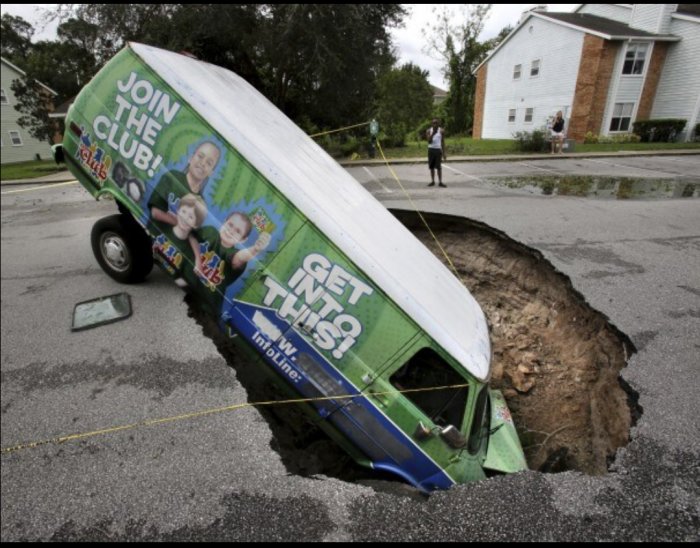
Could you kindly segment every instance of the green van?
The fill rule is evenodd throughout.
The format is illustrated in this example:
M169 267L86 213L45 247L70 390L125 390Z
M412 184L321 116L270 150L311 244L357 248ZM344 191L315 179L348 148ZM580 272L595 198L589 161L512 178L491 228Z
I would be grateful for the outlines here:
M187 56L132 42L113 58L78 95L67 116L62 154L71 171L95 198L112 195L121 212L96 222L91 237L95 257L107 274L122 283L143 281L156 261L182 287L193 294L226 334L259 357L259 363L299 397L313 399L305 408L314 415L322 429L360 464L395 474L426 492L486 477L486 471L516 472L527 468L511 415L501 394L489 388L491 352L486 320L480 307L464 286L399 222L354 179L262 95L234 73Z

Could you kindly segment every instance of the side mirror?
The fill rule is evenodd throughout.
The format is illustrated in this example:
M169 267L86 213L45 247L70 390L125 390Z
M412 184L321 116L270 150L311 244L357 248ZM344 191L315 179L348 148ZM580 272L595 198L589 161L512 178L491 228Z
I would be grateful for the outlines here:
M457 449L461 449L467 446L467 440L453 425L449 425L440 431L440 435L447 444L451 447Z
M430 438L433 434L432 430L425 426L423 423L419 421L418 425L417 425L413 435L414 439L423 440Z

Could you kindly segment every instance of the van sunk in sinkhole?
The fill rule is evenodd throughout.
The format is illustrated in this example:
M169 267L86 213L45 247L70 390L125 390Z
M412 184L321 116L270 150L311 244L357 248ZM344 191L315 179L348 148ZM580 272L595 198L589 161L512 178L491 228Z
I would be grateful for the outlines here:
M486 320L480 306L455 276L352 177L260 93L231 71L182 55L132 42L108 62L78 96L67 115L62 154L73 174L94 197L113 196L121 212L96 222L91 235L94 254L104 271L119 282L132 283L145 279L155 260L215 318L221 330L254 355L261 366L294 396L313 399L302 405L328 435L362 465L396 474L425 492L487 477L485 471L518 472L527 466L505 399L489 386L491 350Z

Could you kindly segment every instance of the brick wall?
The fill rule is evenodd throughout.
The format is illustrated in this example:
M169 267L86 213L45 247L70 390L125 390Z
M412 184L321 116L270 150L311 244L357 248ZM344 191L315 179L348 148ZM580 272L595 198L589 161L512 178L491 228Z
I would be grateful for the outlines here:
M605 107L616 57L621 43L615 43L587 34L584 39L582 54L577 79L572 110L567 130L567 137L582 143L585 135L589 131L597 135L601 132Z
M656 94L656 92L664 65L668 48L668 43L662 42L656 42L653 47L653 52L647 72L638 110L636 120L646 120L650 118L652 108Z
M487 63L484 63L479 69L477 73L477 81L475 95L474 111L472 135L473 139L481 139L483 127L483 120L485 104L486 83L487 77Z

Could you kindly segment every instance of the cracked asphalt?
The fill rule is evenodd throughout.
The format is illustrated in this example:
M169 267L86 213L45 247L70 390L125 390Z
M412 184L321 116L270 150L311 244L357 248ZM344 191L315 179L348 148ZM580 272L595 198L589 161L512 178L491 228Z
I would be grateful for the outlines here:
M540 159L524 162L448 162L444 173L448 189L427 188L427 165L395 165L395 170L418 209L468 217L488 224L542 253L598 309L637 346L621 376L638 394L643 413L606 475L524 473L494 478L422 497L403 485L386 482L354 484L324 477L303 478L289 474L270 445L272 432L257 410L249 408L103 434L59 444L49 443L1 454L1 541L699 541L700 533L700 198L616 199L545 195L532 188L514 189L492 183L493 174L570 173L662 178L700 185L700 154L652 158ZM1 448L247 402L246 395L231 369L188 313L183 294L162 272L155 270L144 285L122 287L102 273L92 255L88 236L93 222L117 210L112 202L95 202L78 184L36 188L32 185L2 186L1 217ZM77 302L124 291L131 294L133 313L127 320L79 332L70 332L72 311ZM368 165L346 168L388 207L407 208L411 206L384 166Z

